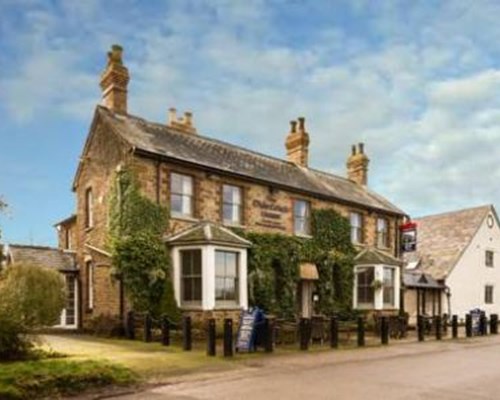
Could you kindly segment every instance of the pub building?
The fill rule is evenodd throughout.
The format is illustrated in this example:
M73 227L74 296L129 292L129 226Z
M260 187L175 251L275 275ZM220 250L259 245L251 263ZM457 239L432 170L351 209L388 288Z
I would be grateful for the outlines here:
M118 280L114 277L110 255L106 248L109 203L116 172L126 165L135 171L143 194L170 209L170 223L164 239L173 259L172 273L176 301L183 311L199 317L213 316L236 317L248 306L247 253L252 243L234 233L231 228L237 227L246 231L275 233L309 238L311 209L332 208L351 221L351 241L360 249L355 266L354 308L396 312L400 305L401 269L399 227L405 215L398 207L368 188L368 158L362 143L353 146L347 159L347 177L342 177L309 167L310 137L303 117L291 122L289 132L284 136L286 159L280 159L214 139L199 133L190 111L178 117L175 109L170 109L166 123L157 123L129 114L127 104L129 73L122 60L122 47L114 45L108 55L108 62L101 77L102 101L96 108L73 183L76 200L75 216L57 224L61 245L74 250L79 270L80 327L86 327L91 319L103 314L121 316L127 311L127 304ZM310 317L313 312L314 286L319 274L314 264L304 262L300 267L298 316ZM380 287L373 286L374 281L380 282Z

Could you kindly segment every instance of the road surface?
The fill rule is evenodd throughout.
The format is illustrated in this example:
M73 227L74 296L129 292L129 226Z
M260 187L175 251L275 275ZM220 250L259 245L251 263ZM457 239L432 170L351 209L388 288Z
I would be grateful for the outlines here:
M500 336L490 336L485 338L441 342L415 343L357 350L333 351L267 358L264 362L228 373L166 385L133 395L118 397L122 400L150 399L155 400L239 400L250 399L254 400L275 399L298 400L333 399L337 400L378 399L390 400L395 399L443 399L447 400L500 399Z

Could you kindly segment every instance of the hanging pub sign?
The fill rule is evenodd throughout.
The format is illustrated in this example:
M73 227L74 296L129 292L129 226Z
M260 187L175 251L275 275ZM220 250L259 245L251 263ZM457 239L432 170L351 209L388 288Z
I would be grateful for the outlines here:
M400 226L401 238L401 248L403 252L410 252L416 250L417 240L417 226L416 222L410 221Z

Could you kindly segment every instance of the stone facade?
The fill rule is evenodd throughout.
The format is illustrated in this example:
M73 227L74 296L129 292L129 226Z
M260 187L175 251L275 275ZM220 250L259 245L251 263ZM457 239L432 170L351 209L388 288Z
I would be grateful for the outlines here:
M294 200L308 200L311 209L333 208L347 218L353 211L363 215L364 246L376 246L377 217L384 217L389 223L389 247L382 250L399 257L398 227L403 217L402 213L382 211L372 206L315 195L298 187L294 190L244 177L230 171L213 171L202 166L135 153L123 138L101 120L97 111L82 155L73 186L76 197L76 217L70 221L64 221L59 224L59 240L61 248L65 246L66 230L70 231L71 247L75 249L80 272L80 282L81 326L86 327L93 318L103 314L118 316L128 308L118 281L114 275L107 244L109 201L116 171L124 165L130 166L136 173L142 192L152 200L165 206L170 207L170 182L172 173L184 174L193 177L194 212L191 218L171 218L168 234L172 234L203 220L223 224L222 211L222 188L224 183L242 188L242 223L240 227L246 230L294 235ZM126 86L128 82L128 73L121 60L121 49L115 48L109 56L108 66L103 75L103 101L108 108L119 114L126 113ZM303 168L307 166L309 138L301 118L297 129L294 123L286 144L289 161ZM361 146L348 161L349 178L360 185L366 185L368 160ZM190 113L186 113L182 121L171 115L169 125L186 135L197 136ZM94 299L89 299L89 262L92 266ZM235 312L226 310L221 313L210 314L221 318ZM92 215L89 223L89 208Z

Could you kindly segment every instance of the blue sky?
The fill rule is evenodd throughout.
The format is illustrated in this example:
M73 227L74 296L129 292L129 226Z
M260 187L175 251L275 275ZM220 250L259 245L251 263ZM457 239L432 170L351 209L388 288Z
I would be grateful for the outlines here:
M365 0L335 1L191 0L166 1L110 0L60 1L0 0L0 193L10 206L9 214L0 218L4 241L55 245L55 234L52 224L75 210L71 183L95 106L100 100L99 78L111 43L119 43L125 47L125 60L132 77L129 87L129 112L156 121L165 121L168 107L193 111L196 125L200 133L280 157L285 156L284 142L290 120L303 115L311 138L310 165L342 175L351 143L364 141L371 160L368 185L414 216L496 202L500 197L500 47L500 1L375 1Z

